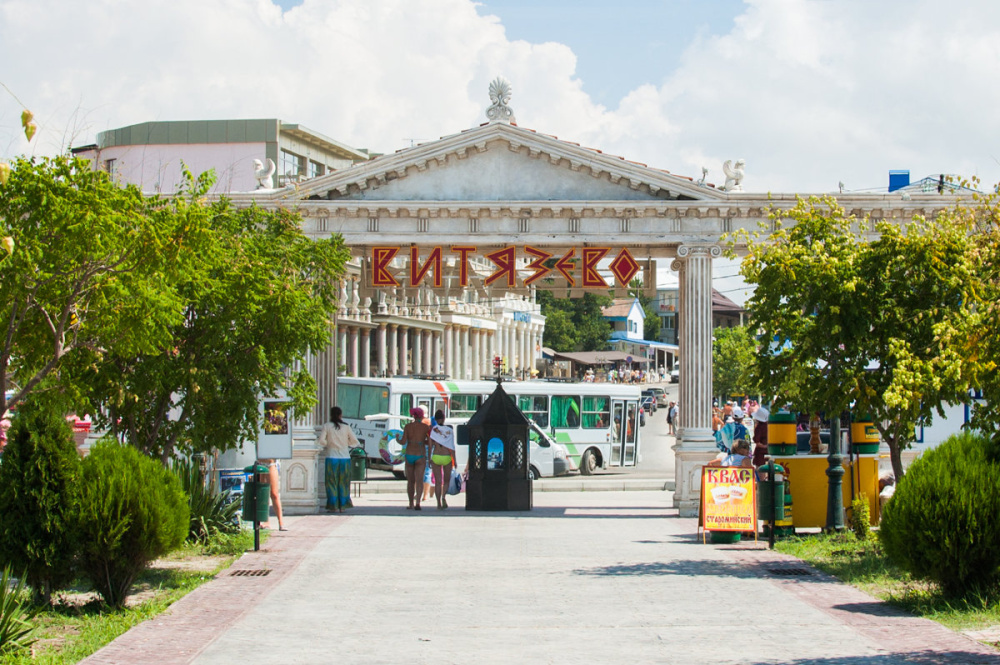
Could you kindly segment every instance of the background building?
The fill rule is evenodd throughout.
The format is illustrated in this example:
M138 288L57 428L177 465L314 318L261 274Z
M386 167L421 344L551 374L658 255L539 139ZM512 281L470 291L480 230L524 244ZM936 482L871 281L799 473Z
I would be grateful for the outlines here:
M217 178L213 192L220 193L255 191L258 187L254 159L266 166L268 158L275 164L274 187L280 187L329 173L369 159L367 151L353 148L303 126L274 119L231 119L148 122L100 132L96 143L74 149L73 154L93 160L95 168L105 169L123 184L136 184L146 193L174 193L182 181L182 169L185 165L195 176L214 168Z

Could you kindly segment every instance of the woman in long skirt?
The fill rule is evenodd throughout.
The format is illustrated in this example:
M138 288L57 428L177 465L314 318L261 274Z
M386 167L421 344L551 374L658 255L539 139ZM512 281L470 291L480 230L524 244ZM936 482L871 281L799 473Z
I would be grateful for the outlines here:
M330 422L325 424L315 443L325 449L326 462L325 473L325 485L327 497L327 510L331 512L337 511L341 512L353 506L350 496L350 450L360 445L352 430L342 419L342 408L335 406L330 409Z

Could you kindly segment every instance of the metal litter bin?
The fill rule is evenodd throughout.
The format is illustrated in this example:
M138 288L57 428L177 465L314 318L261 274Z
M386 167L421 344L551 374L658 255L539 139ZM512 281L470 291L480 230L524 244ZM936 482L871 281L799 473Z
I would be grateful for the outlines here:
M350 450L350 477L351 481L365 481L367 476L367 456L365 450L359 447Z
M267 467L262 465L252 465L245 468L244 472L252 474L250 480L246 481L243 494L243 521L268 523L269 518L270 480L261 480L261 478L268 478L269 471Z

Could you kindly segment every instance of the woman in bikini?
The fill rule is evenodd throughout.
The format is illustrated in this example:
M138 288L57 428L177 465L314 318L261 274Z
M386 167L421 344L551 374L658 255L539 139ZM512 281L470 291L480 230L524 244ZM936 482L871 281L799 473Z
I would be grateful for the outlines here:
M445 426L445 417L443 411L438 410L434 416L435 423L431 428L429 437L431 449L432 476L434 480L434 489L438 510L447 509L446 494L450 484L455 448L454 436L451 429Z
M405 473L407 480L408 509L421 510L420 502L423 491L424 472L427 461L427 448L430 426L423 421L424 415L423 409L415 407L410 409L410 414L415 420L404 427L402 441L405 446Z

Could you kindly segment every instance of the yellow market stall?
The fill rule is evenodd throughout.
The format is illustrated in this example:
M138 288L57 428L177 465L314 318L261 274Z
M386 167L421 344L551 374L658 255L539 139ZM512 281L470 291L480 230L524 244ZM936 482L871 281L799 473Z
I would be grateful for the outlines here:
M792 523L795 528L825 527L827 514L828 478L826 471L829 465L827 455L794 455L773 458L786 469L789 491L794 500ZM879 524L879 455L856 455L852 464L849 457L845 454L843 464L845 471L843 478L843 500L845 509L849 509L853 498L863 493L867 493L872 525Z

